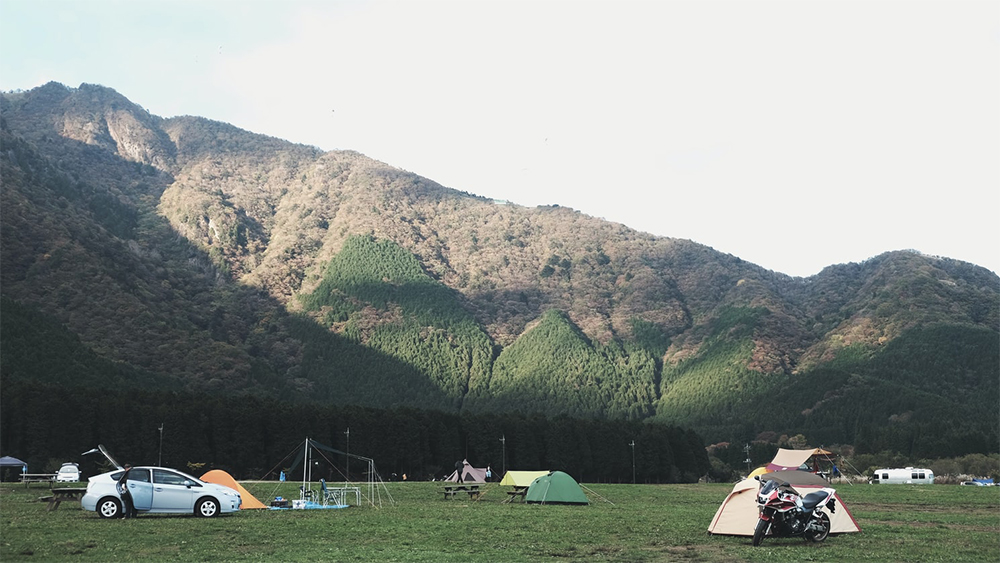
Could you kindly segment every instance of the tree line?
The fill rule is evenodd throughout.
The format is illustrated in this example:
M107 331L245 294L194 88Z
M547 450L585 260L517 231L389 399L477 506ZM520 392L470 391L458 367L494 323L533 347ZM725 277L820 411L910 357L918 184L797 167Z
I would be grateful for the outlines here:
M294 463L288 457L306 437L351 454L373 458L382 477L406 474L409 479L440 479L451 472L456 461L466 459L475 467L490 466L497 475L504 470L562 470L585 482L632 482L633 472L638 483L693 483L710 469L702 438L693 431L670 425L623 420L594 420L515 414L457 414L405 408L385 409L292 403L245 395L212 395L181 392L102 389L7 381L0 402L0 446L4 455L12 455L28 462L30 472L54 471L62 462L78 462L87 477L106 469L97 457L80 454L102 443L121 463L164 465L184 470L202 463L198 471L223 468L239 479L272 479ZM334 458L322 460L314 475L343 481L347 462ZM350 480L364 480L362 463L350 464Z

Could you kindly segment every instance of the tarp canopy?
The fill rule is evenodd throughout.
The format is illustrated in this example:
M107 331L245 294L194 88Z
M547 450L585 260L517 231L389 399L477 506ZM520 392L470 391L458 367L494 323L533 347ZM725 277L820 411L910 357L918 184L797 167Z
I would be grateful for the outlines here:
M466 483L485 483L487 482L486 478L487 468L474 468L467 460L463 460L462 480ZM457 482L458 480L458 470L455 470L445 479L446 481Z
M235 480L230 474L222 470L212 470L202 475L200 480L229 487L238 491L241 496L241 501L240 509L264 509L268 508L238 483Z
M504 476L499 485L521 487L528 487L537 478L548 474L550 472L546 470L547 471L508 471Z
M547 504L566 504L587 505L589 501L577 482L569 475L560 471L553 471L535 479L529 487L525 497L526 503Z
M822 477L811 472L795 470L780 470L763 474L760 476L762 481L773 480L777 480L779 484L785 482L789 484L794 488L799 485L825 487L830 484Z
M15 458L11 456L4 456L0 458L0 467L22 467L27 466L25 462L19 459Z
M314 440L307 438L298 448L292 457L293 462L287 471L290 473L296 470L307 456L305 454L304 449L308 447L327 452L364 461L372 461L371 458L345 452L322 444Z
M709 532L715 534L745 536L752 536L759 517L756 495L759 488L759 482L752 477L735 484L733 489L718 509L708 528ZM761 480L777 479L790 484L801 496L827 486L827 482L817 475L805 471L785 470L770 473L760 476ZM835 494L836 502L836 510L832 515L826 510L831 520L831 533L844 533L861 532L860 527L839 495Z
M815 456L824 457L832 462L832 452L827 451L819 448L801 450L779 449L772 461L767 465L768 471L775 471L785 469L797 469L802 465Z

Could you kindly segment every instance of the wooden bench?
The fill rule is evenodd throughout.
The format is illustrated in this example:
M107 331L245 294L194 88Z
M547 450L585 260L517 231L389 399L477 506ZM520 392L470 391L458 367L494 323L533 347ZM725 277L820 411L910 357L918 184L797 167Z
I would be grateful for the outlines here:
M20 477L22 483L24 483L26 488L32 483L40 482L41 483L50 483L55 481L56 474L36 474L22 473Z

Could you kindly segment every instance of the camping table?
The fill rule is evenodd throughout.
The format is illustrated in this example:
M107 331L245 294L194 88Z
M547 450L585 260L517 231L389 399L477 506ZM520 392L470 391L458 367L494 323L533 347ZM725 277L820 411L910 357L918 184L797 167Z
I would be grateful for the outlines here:
M87 490L85 487L68 487L64 488L51 489L51 496L42 497L38 500L48 501L48 505L46 511L50 512L58 508L62 501L79 501Z
M445 485L443 493L446 500L452 497L459 492L467 492L471 499L478 499L481 493L478 483L471 485Z
M347 504L346 499L348 493L353 493L355 497L357 506L361 506L360 493L360 487L348 487L327 487L327 491L331 499L337 504Z
M54 481L56 477L56 474L44 474L22 473L21 476L21 482L24 483L26 488L27 488L30 483L39 482L49 483Z

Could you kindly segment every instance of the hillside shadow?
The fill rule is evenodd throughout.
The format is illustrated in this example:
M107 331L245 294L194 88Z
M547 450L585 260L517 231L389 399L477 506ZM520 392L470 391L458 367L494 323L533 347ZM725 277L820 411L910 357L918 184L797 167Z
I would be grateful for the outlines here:
M189 391L242 391L285 400L379 407L402 405L456 410L458 406L415 368L388 355L337 336L304 316L291 314L283 304L259 288L245 285L228 277L212 255L182 236L157 210L159 198L175 179L170 173L127 160L100 147L45 132L43 142L30 142L5 126L5 150L16 148L22 155L8 164L26 171L22 185L5 185L5 190L21 190L25 198L38 202L23 219L24 229L4 229L4 249L15 247L22 256L4 262L22 271L4 273L21 283L5 284L4 296L33 306L77 334L89 349L118 350L103 357L135 365L142 373L160 374L165 383L178 373ZM59 237L45 230L49 224L65 225L77 238L71 251L56 248ZM75 251L68 259L46 261L45 255ZM95 202L121 207L102 215ZM62 199L65 205L47 206L40 202ZM290 357L280 358L274 352L292 350ZM128 204L119 201L116 192L128 196ZM45 271L37 270L38 263L48 263ZM164 353L172 342L176 350ZM32 283L43 278L47 285Z

